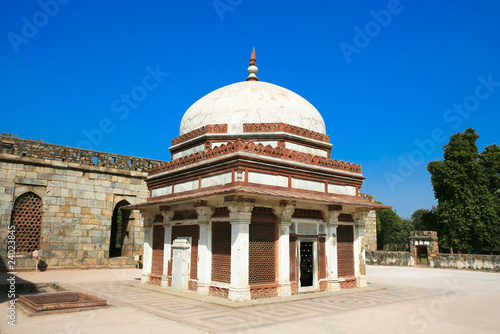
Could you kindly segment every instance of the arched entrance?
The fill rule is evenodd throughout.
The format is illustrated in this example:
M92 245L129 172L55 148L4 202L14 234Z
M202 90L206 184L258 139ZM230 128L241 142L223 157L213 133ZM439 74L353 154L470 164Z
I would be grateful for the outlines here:
M109 257L118 257L122 256L122 250L125 236L127 235L127 228L129 220L130 214L130 210L121 209L121 207L131 204L127 201L123 200L116 204L113 212L111 228L110 244L109 253Z
M28 192L16 198L12 215L11 225L15 227L16 243L16 251L19 253L30 253L39 249L40 245L41 229L43 210L42 212L43 204L42 199L33 192Z

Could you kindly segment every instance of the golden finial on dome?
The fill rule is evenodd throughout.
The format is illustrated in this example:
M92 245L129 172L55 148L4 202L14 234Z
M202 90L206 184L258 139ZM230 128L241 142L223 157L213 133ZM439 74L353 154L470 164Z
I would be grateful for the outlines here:
M247 72L248 70L249 75L246 79L246 81L257 81L259 80L256 75L257 71L258 73L258 67L257 69L256 63L255 48L253 48L250 60L249 66Z

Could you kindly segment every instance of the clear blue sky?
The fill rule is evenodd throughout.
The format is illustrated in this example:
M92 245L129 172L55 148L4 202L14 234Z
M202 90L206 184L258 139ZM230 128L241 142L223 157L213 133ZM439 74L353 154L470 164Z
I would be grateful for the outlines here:
M362 191L395 208L401 216L408 217L417 209L431 207L435 202L429 175L426 169L427 162L442 158L442 147L453 133L472 127L479 133L478 148L498 142L500 99L500 1L426 1L422 0L380 1L252 1L246 0L188 1L95 1L59 0L23 1L5 0L0 3L0 104L1 116L0 131L62 145L88 147L96 150L166 160L171 159L168 150L172 138L178 136L180 120L189 106L204 95L220 87L245 79L251 49L255 46L260 79L290 89L310 101L322 114L333 145L332 158L361 164L366 179ZM156 80L147 74L157 71ZM123 96L135 96L127 102ZM84 133L94 135L90 141Z

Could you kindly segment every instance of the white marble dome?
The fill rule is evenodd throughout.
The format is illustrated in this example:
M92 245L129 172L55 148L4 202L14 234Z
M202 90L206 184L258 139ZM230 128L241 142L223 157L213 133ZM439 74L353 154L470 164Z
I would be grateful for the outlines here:
M216 90L206 95L193 104L185 113L182 119L180 127L180 135L184 134L209 124L228 124L228 133L232 134L243 133L243 123L285 123L324 134L326 133L324 120L316 108L306 100L297 94L280 86L260 81L246 81L232 84Z

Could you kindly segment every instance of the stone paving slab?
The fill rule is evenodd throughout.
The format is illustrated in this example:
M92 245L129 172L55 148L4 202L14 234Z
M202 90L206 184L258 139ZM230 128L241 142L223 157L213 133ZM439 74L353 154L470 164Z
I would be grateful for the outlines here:
M127 306L193 327L200 328L213 333L227 332L232 333L244 330L260 328L273 324L308 319L333 313L346 312L361 308L400 301L402 295L396 289L387 294L379 295L383 290L374 290L370 293L362 293L354 290L350 293L345 293L315 296L311 295L304 299L285 302L248 305L243 308L232 309L224 305L218 305L182 297L169 293L165 293L158 290L140 288L126 283L118 284L108 284L101 282L93 283L66 285L70 288L87 292L103 298L107 298L110 304L118 306ZM422 295L421 291L410 293L406 290L405 298L417 298Z
M131 282L126 284L141 289L148 290L180 297L230 308L235 309L262 305L273 304L288 303L297 301L315 299L336 296L361 293L367 293L387 289L373 286L364 288L354 289L348 289L330 292L317 292L303 293L285 297L263 298L240 302L232 302L225 298L210 296L202 296L193 291L178 291L170 289L166 289L158 286L142 284L139 282Z

